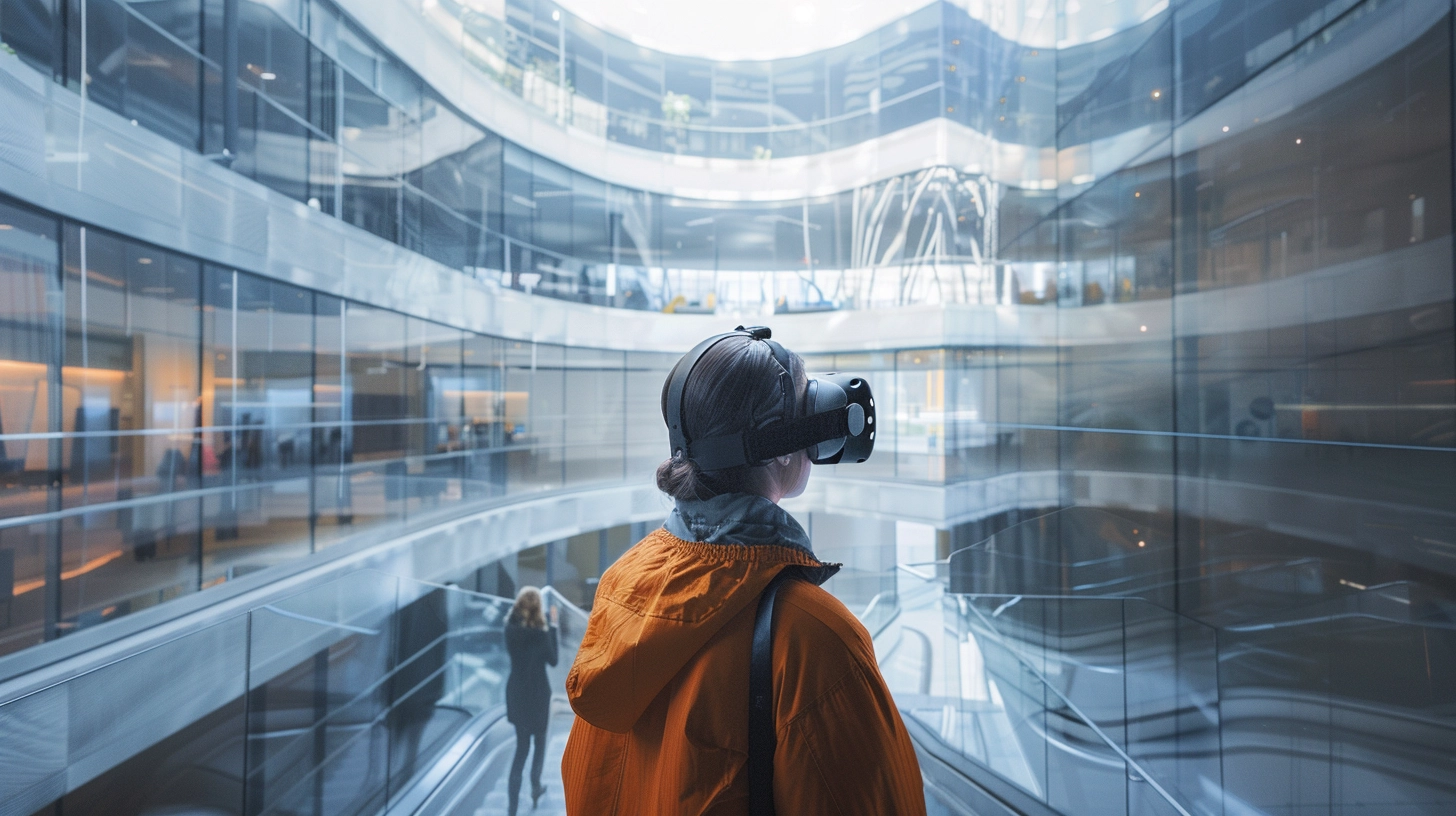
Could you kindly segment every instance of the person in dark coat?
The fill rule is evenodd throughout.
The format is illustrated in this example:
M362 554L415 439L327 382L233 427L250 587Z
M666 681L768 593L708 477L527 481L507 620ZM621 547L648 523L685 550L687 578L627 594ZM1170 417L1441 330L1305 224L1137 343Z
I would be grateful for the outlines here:
M547 666L556 666L558 659L558 630L555 625L556 609L552 609L552 625L547 625L541 592L534 587L527 586L521 589L509 615L504 637L511 664L506 690L507 718L516 728L516 748L508 782L509 815L516 816L524 765L532 739L535 745L531 768L533 810L544 790L541 780L550 703L552 694L546 671Z

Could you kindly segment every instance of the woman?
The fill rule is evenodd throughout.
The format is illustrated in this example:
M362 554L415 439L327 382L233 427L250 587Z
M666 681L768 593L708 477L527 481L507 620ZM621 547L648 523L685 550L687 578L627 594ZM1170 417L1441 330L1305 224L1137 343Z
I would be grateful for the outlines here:
M677 502L664 526L638 543L601 577L588 627L566 685L576 715L562 766L569 814L680 815L748 813L748 667L757 600L778 573L792 568L801 579L780 583L772 643L773 805L781 816L829 814L925 814L924 793L914 749L878 668L868 632L843 605L818 586L839 568L816 559L803 528L776 503L804 492L811 466L804 450L765 461L708 472L678 451L657 469L657 486ZM806 381L801 360L746 332L719 340L702 353L682 384L681 433L694 440L755 431L804 408ZM668 387L663 388L664 415L667 419Z
M521 589L508 617L504 639L512 665L506 686L507 719L516 727L516 746L508 783L508 805L511 816L517 813L522 774L528 751L534 740L531 775L533 810L544 790L541 780L551 693L545 666L556 666L558 659L558 631L555 625L556 609L551 609L552 625L548 626L543 610L542 594L537 588L528 586Z

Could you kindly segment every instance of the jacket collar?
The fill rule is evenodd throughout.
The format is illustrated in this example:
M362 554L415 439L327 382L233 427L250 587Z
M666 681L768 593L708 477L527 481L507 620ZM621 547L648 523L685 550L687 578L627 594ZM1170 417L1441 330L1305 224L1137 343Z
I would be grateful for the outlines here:
M810 540L800 524L778 505L761 496L731 492L703 500L680 500L663 526L673 536L685 541L753 546L768 545L788 547L813 556Z

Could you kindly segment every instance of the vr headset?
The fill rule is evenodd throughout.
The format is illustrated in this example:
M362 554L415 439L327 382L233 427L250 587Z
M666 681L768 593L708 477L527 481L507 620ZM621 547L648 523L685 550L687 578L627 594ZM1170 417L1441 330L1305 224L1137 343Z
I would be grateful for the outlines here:
M875 436L875 405L868 380L851 374L829 373L808 380L804 416L797 416L797 395L791 371L791 354L771 338L769 327L737 327L736 331L711 337L695 346L677 365L668 386L666 416L673 455L682 454L706 472L756 464L805 449L814 464L837 464L841 462L864 462L872 453ZM745 336L767 344L778 367L784 398L776 417L758 427L700 439L689 438L683 427L683 403L686 384L701 357L716 344L733 336Z

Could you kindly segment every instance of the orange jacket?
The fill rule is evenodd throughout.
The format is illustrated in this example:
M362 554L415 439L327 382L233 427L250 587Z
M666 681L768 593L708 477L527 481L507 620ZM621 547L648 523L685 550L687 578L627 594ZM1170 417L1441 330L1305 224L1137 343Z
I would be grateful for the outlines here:
M826 575L833 571L806 553L789 547L686 542L659 528L632 548L603 575L582 644L566 684L576 717L562 763L567 811L574 816L688 816L747 813L748 672L752 628L759 594L779 571L793 565ZM925 814L925 800L917 759L906 730L879 672L868 631L839 601L814 584L798 580L786 582L778 595L773 655L777 734L774 787L779 816Z

